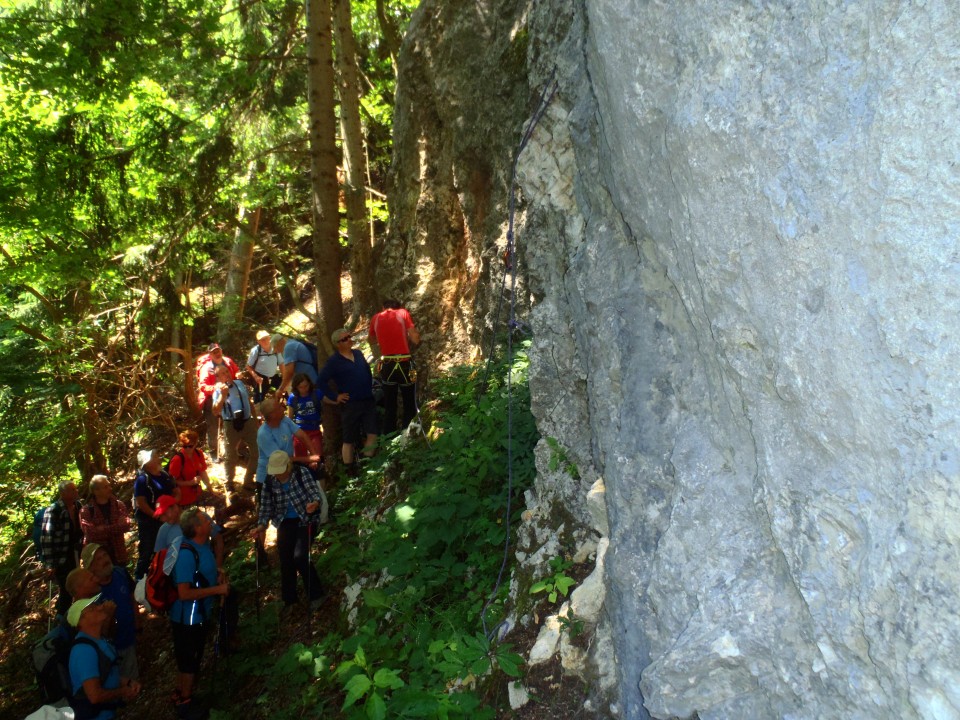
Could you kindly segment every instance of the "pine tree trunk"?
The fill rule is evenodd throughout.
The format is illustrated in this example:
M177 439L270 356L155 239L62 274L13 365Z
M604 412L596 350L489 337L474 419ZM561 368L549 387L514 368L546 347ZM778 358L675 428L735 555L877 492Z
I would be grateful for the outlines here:
M340 283L341 265L339 242L339 205L337 177L336 122L334 103L335 87L332 48L332 17L331 0L307 0L306 9L308 72L308 101L311 169L313 233L312 242L315 265L315 281L320 299L320 309L325 326L319 330L327 336L343 324L343 308Z
M378 308L379 301L373 279L372 250L366 224L367 215L365 197L366 159L363 144L363 133L360 114L360 82L356 59L356 44L352 29L350 0L334 0L334 26L337 50L336 56L339 75L340 119L342 138L344 177L344 193L347 221L348 242L351 249L350 264L354 308L352 315L370 317Z

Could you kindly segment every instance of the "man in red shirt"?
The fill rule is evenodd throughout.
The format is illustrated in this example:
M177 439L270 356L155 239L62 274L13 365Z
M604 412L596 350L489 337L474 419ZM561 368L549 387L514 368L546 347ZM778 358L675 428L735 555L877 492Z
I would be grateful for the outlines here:
M216 368L220 366L226 366L230 372L231 380L235 379L239 374L239 369L234 360L224 355L222 350L217 343L211 343L208 347L207 359L197 368L197 377L198 381L197 400L206 424L206 432L209 458L214 462L219 462L219 415L212 410L212 398L217 386Z
M408 311L396 300L388 299L383 301L383 310L372 317L368 340L375 357L380 357L378 372L383 385L385 414L383 433L388 434L397 429L397 408L398 390L402 396L403 417L400 429L405 429L416 415L416 386L411 370L410 341L416 346L420 341L420 336Z

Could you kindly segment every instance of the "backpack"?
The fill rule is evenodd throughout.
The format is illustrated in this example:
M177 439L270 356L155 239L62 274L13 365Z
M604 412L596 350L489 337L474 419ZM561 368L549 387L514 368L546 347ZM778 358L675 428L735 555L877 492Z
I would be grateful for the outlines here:
M54 704L65 698L70 698L72 689L69 674L69 655L76 633L64 619L34 645L31 654L38 687L45 704Z
M94 706L89 702L82 690L74 696L69 670L69 661L72 648L79 643L94 647L97 653L101 684L106 682L112 669L114 662L103 653L95 642L85 637L77 637L77 631L63 620L38 642L32 650L32 657L38 685L44 704L53 705L66 699L73 710L75 719L94 718L101 710L117 707L118 703L106 703Z
M33 521L32 538L34 546L36 558L42 562L44 558L42 552L42 532L44 516L50 506L45 506L38 509L35 513Z
M309 360L305 360L299 357L294 362L294 366L296 363L311 364L316 371L319 371L318 356L318 349L317 345L300 336L290 338L302 344L308 352Z
M145 586L145 598L151 609L159 614L165 614L179 597L177 588L171 576L164 571L164 564L170 548L162 548L153 555L146 577ZM180 547L189 549L194 555L197 565L194 577L196 583L199 572L199 556L196 550L186 543L182 543Z
M74 710L74 720L94 720L102 711L115 709L123 705L122 701L116 700L94 704L87 697L82 686L76 694L72 694L72 681L68 687L68 695L70 707ZM101 650L97 643L86 637L75 637L69 648L67 657L69 681L69 650L80 644L92 646L96 652L98 660L98 671L101 687L106 683L115 664L119 663L119 657L112 659L106 656Z
M170 468L171 468L172 461L175 457L179 456L181 460L181 475L185 461L185 457L182 451L178 450L167 462L164 467L165 472L166 472L173 477L173 475Z
M210 354L211 353L207 352L202 354L196 358L195 363L194 373L196 378L200 381L200 374L203 367L210 359Z

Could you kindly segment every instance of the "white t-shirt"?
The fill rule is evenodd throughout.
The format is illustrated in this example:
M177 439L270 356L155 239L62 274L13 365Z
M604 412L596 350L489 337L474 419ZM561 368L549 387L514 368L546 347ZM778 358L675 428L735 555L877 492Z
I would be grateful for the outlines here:
M247 361L247 365L263 376L270 378L278 374L280 362L280 357L278 353L264 352L258 343L250 351Z

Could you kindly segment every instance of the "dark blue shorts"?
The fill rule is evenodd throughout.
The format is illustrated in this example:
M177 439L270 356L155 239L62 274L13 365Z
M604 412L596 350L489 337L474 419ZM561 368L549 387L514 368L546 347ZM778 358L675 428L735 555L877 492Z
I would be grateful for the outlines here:
M366 435L378 435L379 424L375 400L371 399L347 402L343 407L342 417L343 441L347 444L354 444L359 440L364 439Z

